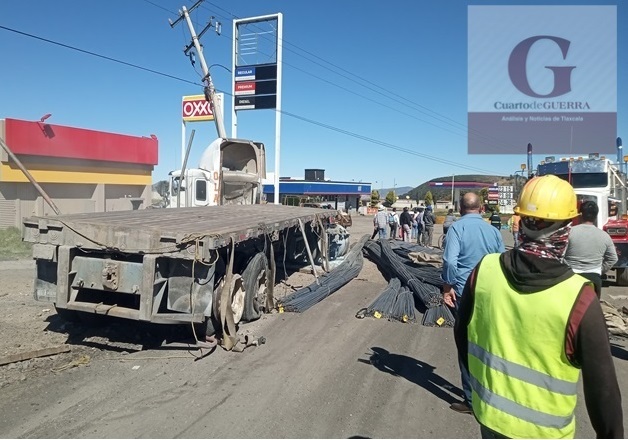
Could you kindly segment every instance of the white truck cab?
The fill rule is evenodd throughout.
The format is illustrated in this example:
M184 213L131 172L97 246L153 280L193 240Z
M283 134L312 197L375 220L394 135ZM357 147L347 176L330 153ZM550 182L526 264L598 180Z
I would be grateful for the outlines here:
M233 204L255 204L260 203L262 192L262 179L266 177L265 149L264 144L248 140L217 138L207 147L202 156L198 168L186 169L181 177L181 170L172 171L170 175L168 207L180 207L209 206Z

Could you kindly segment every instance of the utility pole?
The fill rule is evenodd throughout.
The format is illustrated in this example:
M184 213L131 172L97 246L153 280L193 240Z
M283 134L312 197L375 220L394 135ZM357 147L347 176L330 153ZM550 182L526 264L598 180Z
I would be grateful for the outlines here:
M531 176L533 163L532 165L532 145L533 144L529 143L527 145L527 162L528 174L528 178L532 177Z
M180 21L185 19L188 25L192 38L192 42L183 50L187 56L193 45L195 47L200 61L204 76L203 80L206 84L204 91L206 98L210 105L211 110L213 114L218 136L219 138L227 138L221 107L216 105L215 90L203 53L203 49L199 41L199 39L207 30L213 26L212 17L207 25L197 37L197 35L190 17L189 13L199 6L205 0L199 0L188 10L184 5L179 13L180 17L175 21L169 24L173 27ZM218 32L219 25L216 28Z
M626 174L624 168L624 157L622 153L623 149L622 139L618 136L616 140L617 152L617 160L619 168L619 172L618 174L620 178L619 187L619 198L621 199L620 210L618 218L620 218L628 212L627 206L626 189L627 180Z

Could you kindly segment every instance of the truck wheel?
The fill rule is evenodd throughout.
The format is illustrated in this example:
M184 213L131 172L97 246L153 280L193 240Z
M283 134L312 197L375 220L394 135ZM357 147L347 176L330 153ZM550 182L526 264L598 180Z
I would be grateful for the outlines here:
M242 317L244 321L252 321L260 318L263 312L266 299L268 261L266 256L262 251L254 256L247 266L242 275L245 294L244 312Z
M616 270L616 282L618 286L628 286L628 269L624 268L619 268L617 269Z
M242 276L238 274L233 274L231 285L231 306L233 314L234 323L238 324L242 319L245 306L245 293ZM221 323L220 310L220 301L222 290L224 287L224 277L220 282L218 288L214 289L213 308L213 316L216 317L216 322Z

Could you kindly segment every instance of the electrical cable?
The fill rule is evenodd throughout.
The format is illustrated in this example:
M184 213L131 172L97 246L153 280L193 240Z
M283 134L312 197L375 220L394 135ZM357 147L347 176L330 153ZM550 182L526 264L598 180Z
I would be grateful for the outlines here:
M281 113L294 118L299 119L310 124L315 125L365 141L391 149L410 154L444 164L482 173L499 175L500 173L458 163L418 152L386 142L371 138L320 122L283 110L282 109ZM181 78L131 63L69 45L0 25L0 29L2 29L42 41L110 61L145 71L151 73L183 82L203 87L203 84ZM228 91L220 89L215 89L229 96L234 96Z
M313 74L309 70L296 67L283 61L284 64L322 81L344 90L355 95L376 103L397 112L416 119L420 121L449 132L453 134L470 137L474 136L497 143L489 144L493 146L500 146L505 141L482 133L435 111L427 107L409 100L405 97L389 90L373 82L322 58L288 41L284 37L283 41L284 49L292 52L310 62L375 93L379 96L384 95L382 92L386 92L389 99L435 119L439 122L447 124L458 130L465 130L464 134L453 132L435 124L399 110L398 108L386 105ZM347 73L348 75L342 74L295 51L285 45L292 46L303 52L324 62L339 70ZM206 2L230 15L234 19L240 19L240 17L209 1ZM203 8L211 12L217 16L226 19L230 18L217 13L202 5ZM261 38L274 42L269 37L262 35ZM261 28L254 23L249 23L251 27ZM360 84L356 79L367 84ZM264 55L270 56L262 52L258 52ZM227 36L227 38L234 39Z

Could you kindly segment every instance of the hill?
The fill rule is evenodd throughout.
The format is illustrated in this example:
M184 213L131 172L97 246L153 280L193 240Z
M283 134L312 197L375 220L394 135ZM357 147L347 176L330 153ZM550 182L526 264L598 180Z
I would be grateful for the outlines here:
M423 200L427 192L431 191L434 200L451 200L451 188L430 187L429 182L451 182L452 177L450 176L431 179L430 181L425 182L403 194L399 193L402 198L408 195L414 200ZM456 175L453 180L455 181L495 183L499 185L513 185L514 181L512 176L473 175Z
M381 197L385 197L389 192L393 191L397 194L395 195L402 196L403 194L404 198L406 194L413 189L411 186L398 187L392 188L377 188L372 184L370 189L378 191L381 196Z

